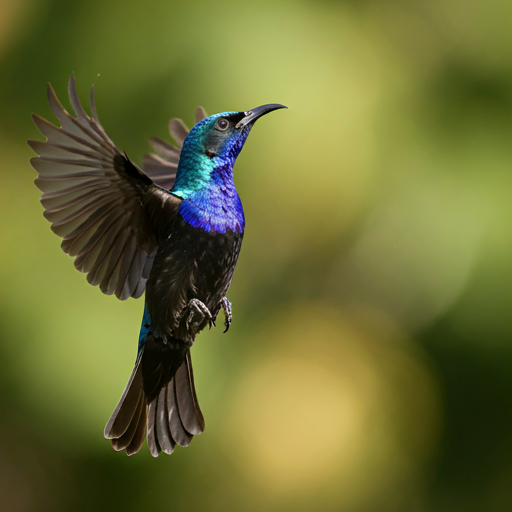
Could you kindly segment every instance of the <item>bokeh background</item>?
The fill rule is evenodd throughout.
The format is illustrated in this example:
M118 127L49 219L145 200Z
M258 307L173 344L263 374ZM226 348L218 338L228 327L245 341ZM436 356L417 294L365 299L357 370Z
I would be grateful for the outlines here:
M0 0L0 8L0 438L0 509L7 511L189 511L500 512L512 510L512 3L499 1L428 0L176 1L168 0ZM169 117L180 116L190 125L198 103L211 112L248 109L262 103L281 102L290 106L259 121L237 163L235 180L248 217L244 246L229 297L234 305L234 321L227 335L219 328L199 335L193 350L197 389L208 429L187 448L152 460L146 447L133 458L113 451L101 432L123 389L134 362L143 302L105 297L76 271L43 218L25 139L42 139L29 117L32 111L54 120L44 94L50 81L66 106L66 79L74 71L84 103L94 81L99 116L110 137L137 162L149 148L147 138L156 135L170 140L166 128Z

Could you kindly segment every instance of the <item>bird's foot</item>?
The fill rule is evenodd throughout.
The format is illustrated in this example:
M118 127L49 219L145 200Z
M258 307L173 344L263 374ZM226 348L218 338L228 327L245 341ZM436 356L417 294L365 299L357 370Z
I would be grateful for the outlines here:
M205 319L210 322L212 320L212 316L208 308L204 303L197 299L191 299L188 304L187 308L188 307L190 311L189 315L186 321L186 327L188 331L192 325L193 330L200 328L198 327L204 324ZM195 322L191 323L194 318L196 314L200 316L200 320Z
M226 298L228 297L224 297L221 301L221 306L224 311L225 315L225 323L224 321L225 328L224 332L225 334L228 330L230 326L232 319L232 307L231 302Z

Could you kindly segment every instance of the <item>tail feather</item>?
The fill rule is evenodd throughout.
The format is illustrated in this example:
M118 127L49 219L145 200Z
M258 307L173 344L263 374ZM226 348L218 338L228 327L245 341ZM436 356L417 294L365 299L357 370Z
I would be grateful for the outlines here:
M121 437L128 429L134 417L140 397L143 392L142 373L140 363L141 359L140 357L136 363L128 382L122 395L104 430L104 437L108 439L116 439Z
M184 364L182 364L176 373L175 378L175 384L176 395L179 413L182 423L186 431L193 435L199 435L204 431L205 423L198 401L195 390L193 372L190 351L187 351Z
M157 457L161 450L161 448L158 442L157 434L156 429L156 419L157 399L154 399L149 405L148 409L147 426L147 441L148 447L152 456Z
M158 398L155 398L156 406L155 420L156 426L156 436L160 446L165 453L170 454L174 451L174 447L176 443L171 433L170 429L169 420L166 401L168 389L172 386L172 381L161 389Z
M134 454L138 452L142 445L145 438L146 430L147 417L148 407L143 399L143 406L141 409L140 416L137 422L137 428L131 443L127 446L126 450L126 454L129 456Z
M173 379L169 384L167 388L167 405L168 421L171 434L176 443L177 444L182 447L186 447L190 445L193 435L186 431L178 410L177 403L175 382L177 381L174 377Z
M183 447L189 446L194 435L202 434L205 427L204 419L200 409L195 390L190 352L186 352L185 359L174 376L168 383L161 382L159 391L149 404L144 390L142 366L141 362L144 356L139 357L119 402L105 428L105 438L111 439L113 448L117 451L126 450L127 455L131 455L138 452L147 434L147 443L151 453L155 458L162 451L168 454L173 453L176 444Z
M114 450L119 451L126 449L132 442L134 438L138 426L141 419L141 414L146 406L144 396L142 392L139 395L139 399L131 422L126 431L118 438L112 439L112 445ZM143 420L145 421L145 416Z

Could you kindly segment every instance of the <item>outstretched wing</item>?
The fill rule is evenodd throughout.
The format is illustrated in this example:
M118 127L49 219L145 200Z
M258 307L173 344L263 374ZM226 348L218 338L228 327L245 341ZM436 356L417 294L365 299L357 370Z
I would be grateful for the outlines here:
M148 153L143 156L142 165L144 171L155 183L168 190L173 186L175 180L180 154L180 150L187 135L190 131L181 119L174 118L169 121L169 131L176 142L178 147L176 147L156 137L150 139L150 143L156 153ZM207 112L201 107L197 107L195 114L195 124L207 117Z
M70 115L61 104L50 85L47 94L50 107L61 124L60 128L34 114L34 123L46 138L46 142L28 141L29 146L40 156L31 159L31 164L39 174L34 184L42 191L41 202L45 208L44 215L52 224L50 229L63 238L62 249L71 256L76 257L74 264L79 271L86 273L88 282L93 285L99 285L103 293L116 295L121 300L142 296L156 252L159 237L158 228L151 220L150 213L156 204L164 206L170 223L180 202L178 198L156 186L151 179L128 159L107 136L98 119L91 87L91 102L92 118L88 116L79 100L73 74L68 85L70 100L77 117Z

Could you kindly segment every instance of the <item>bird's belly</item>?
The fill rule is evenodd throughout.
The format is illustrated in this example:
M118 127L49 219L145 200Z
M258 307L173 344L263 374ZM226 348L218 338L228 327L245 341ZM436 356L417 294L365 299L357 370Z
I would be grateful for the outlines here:
M241 247L243 233L236 233L229 230L225 233L207 232L182 222L179 230L162 244L155 259L146 288L146 300L153 330L159 337L176 336L178 331L181 337L188 335L193 337L195 333L186 331L184 320L190 300L197 299L207 307L214 317L219 310L221 301L228 291Z

